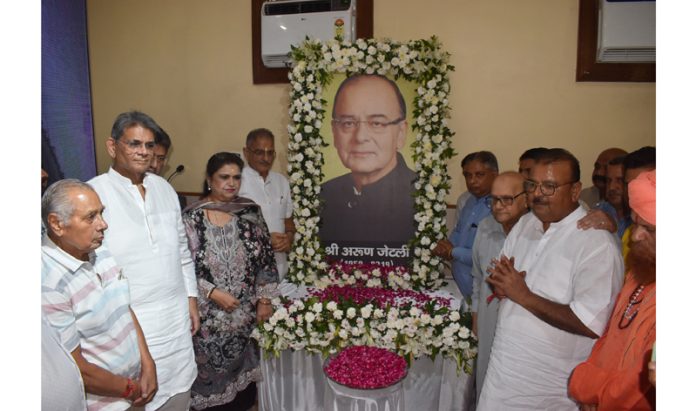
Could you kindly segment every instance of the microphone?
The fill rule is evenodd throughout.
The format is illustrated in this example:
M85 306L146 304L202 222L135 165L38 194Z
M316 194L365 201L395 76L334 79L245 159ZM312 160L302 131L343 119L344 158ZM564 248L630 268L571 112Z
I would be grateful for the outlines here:
M173 173L167 178L167 182L168 182L176 175L184 171L185 168L183 164L179 164L181 165L178 165Z

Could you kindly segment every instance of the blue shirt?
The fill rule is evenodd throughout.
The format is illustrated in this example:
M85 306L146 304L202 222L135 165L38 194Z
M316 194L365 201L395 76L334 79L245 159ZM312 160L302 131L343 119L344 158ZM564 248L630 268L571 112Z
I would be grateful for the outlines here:
M616 222L617 226L617 233L618 238L622 238L626 229L633 223L630 217L630 214L621 219L618 218L618 214L614 206L604 200L603 200L595 204L594 208L601 210L605 212Z
M487 203L489 195L478 198L472 195L468 198L461 211L455 228L450 236L450 240L453 244L452 257L453 255L452 267L452 271L454 279L460 291L464 297L471 297L473 289L473 278L471 274L472 266L472 249L479 222L491 213Z

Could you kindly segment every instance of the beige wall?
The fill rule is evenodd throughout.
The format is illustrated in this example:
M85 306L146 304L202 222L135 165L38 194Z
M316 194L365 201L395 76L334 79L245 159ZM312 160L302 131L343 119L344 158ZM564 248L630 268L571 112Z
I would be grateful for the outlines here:
M453 66L451 103L453 111L450 127L456 134L454 146L459 154L448 165L454 180L449 202L453 202L464 186L458 161L468 152L487 149L497 154L501 169L516 168L516 159L524 149L535 146L560 146L571 150L581 161L584 184L590 184L591 167L598 152L611 145L630 150L655 143L655 85L635 83L575 83L578 0L479 1L469 0L375 0L375 38L389 37L401 41L437 35L451 54ZM187 171L172 181L178 191L199 191L206 161L214 151L241 149L246 132L255 127L267 127L276 134L280 153L274 169L285 173L286 163L288 85L252 85L250 0L88 0L88 27L98 172L107 170L110 160L103 145L116 114L131 109L140 109L152 115L168 132L174 141L168 172L183 162Z

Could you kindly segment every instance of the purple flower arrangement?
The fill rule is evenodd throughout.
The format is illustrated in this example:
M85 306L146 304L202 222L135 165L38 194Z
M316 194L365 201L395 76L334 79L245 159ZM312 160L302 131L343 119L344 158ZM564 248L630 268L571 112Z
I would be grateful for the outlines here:
M402 357L386 349L367 346L352 346L346 348L334 357L329 359L324 368L325 374L334 381L347 387L359 389L376 389L391 386L405 377L407 373L407 363Z

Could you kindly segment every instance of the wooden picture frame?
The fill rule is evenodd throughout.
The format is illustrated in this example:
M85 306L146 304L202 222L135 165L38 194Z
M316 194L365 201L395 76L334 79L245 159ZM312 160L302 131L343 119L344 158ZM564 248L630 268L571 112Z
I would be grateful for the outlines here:
M253 84L289 83L288 74L288 68L268 68L263 65L261 54L261 21L260 16L262 4L267 0L251 0L252 5L251 10L252 32L252 64ZM356 37L365 39L373 37L373 0L357 0L356 11Z
M596 61L599 20L599 0L579 0L579 19L576 76L576 82L656 82L656 63L602 63Z

